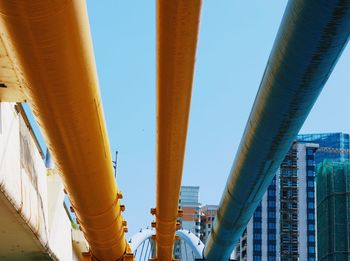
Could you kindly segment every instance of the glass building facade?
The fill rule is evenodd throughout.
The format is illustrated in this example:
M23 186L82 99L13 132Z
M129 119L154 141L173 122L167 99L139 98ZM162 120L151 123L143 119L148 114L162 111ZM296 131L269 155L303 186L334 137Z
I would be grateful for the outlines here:
M301 134L297 136L297 142L308 142L320 144L319 145L320 148L326 148L339 149L338 153L336 150L333 153L331 150L323 153L322 149L317 152L315 156L315 161L317 165L326 159L340 161L349 160L349 154L341 150L350 150L349 143L349 134L338 132L340 133L331 133L309 134Z

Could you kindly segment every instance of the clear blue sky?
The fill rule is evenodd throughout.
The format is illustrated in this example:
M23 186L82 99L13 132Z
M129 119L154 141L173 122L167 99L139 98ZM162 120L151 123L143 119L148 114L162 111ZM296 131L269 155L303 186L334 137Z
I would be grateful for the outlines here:
M239 143L266 64L287 0L245 1L219 0L221 1L203 1L199 42L189 128L183 177L183 185L200 185L200 199L203 204L218 204ZM129 226L128 238L139 229L150 225L152 217L149 213L150 208L155 206L155 74L155 1L137 0L122 1L108 0L100 1L88 0L89 15L102 96L112 151L119 150L118 184L124 195L123 201L126 205L125 217ZM350 132L350 124L348 118L348 101L350 97L350 49L347 48L302 129L303 133L329 132L334 131Z

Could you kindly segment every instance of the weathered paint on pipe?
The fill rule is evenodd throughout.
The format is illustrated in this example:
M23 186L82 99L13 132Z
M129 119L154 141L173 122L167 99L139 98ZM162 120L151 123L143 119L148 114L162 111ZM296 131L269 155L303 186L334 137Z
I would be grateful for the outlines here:
M157 260L168 261L172 260L173 246L175 235L178 206L187 131L195 60L200 14L201 0L177 0L173 1L163 0L157 0L157 167L156 220L156 254Z
M58 169L62 176L64 184L82 229L91 249L93 255L99 260L116 260L124 255L127 245L123 230L120 206L117 197L117 188L113 174L112 161L99 90L85 1L81 0L66 1L28 0L11 1L0 0L0 30L6 46L24 88L25 94L37 120Z
M271 181L274 175L326 82L349 39L350 27L350 0L290 0L288 4L255 101L239 148L218 210L213 229L204 250L204 255L207 260L228 260L235 244L238 240Z

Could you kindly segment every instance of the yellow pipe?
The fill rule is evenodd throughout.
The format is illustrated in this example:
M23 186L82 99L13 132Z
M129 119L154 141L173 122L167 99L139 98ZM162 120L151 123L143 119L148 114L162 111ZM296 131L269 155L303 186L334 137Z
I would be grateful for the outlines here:
M18 0L14 1L0 0L0 29L7 49L17 71L25 93L57 166L62 175L63 181L93 255L99 260L116 260L124 256L127 246L123 230L119 201L117 197L117 187L114 180L111 155L99 90L85 0L62 1L32 0Z
M167 261L172 260L173 245L175 236L179 194L180 189L184 156L193 79L196 49L199 27L201 0L157 0L157 180L156 211L156 260Z

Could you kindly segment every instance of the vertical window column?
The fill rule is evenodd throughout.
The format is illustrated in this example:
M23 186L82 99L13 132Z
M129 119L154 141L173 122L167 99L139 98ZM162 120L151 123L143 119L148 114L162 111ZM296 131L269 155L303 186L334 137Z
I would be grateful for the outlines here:
M308 164L315 161L315 155L316 149L314 148L307 147L306 152L307 171L306 172L306 181L307 187L306 185L307 205L307 241L308 261L315 261L316 257L315 227L316 223L315 218L315 180L314 176L315 172L315 164Z
M267 259L268 261L272 261L276 260L276 176L275 176L272 181L272 182L268 188L267 193L267 214L268 212L267 221L268 225L267 228Z
M254 213L253 220L253 260L261 260L262 254L262 206L261 201Z

